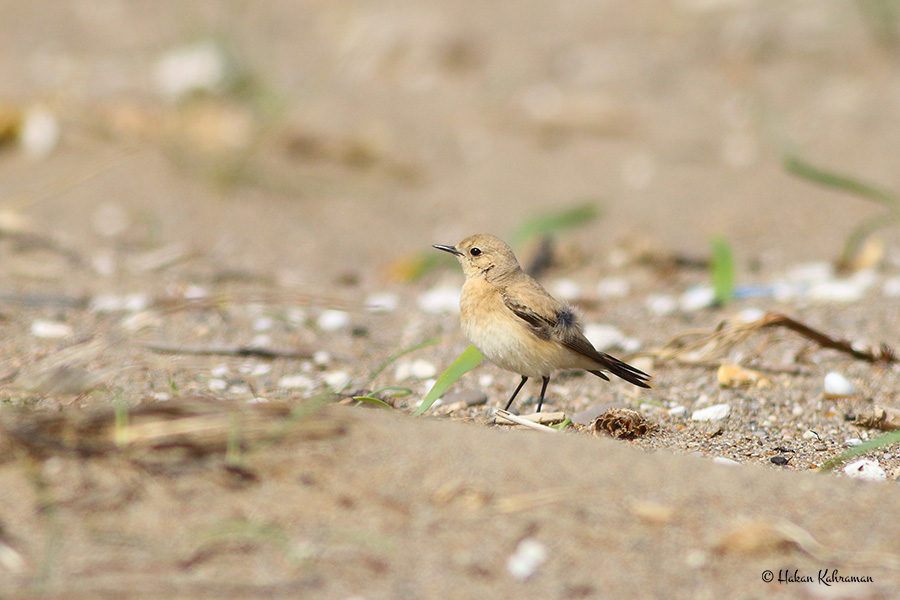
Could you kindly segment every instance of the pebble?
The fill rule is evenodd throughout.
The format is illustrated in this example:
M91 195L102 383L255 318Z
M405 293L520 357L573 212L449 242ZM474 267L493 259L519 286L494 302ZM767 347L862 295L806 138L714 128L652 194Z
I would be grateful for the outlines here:
M345 311L330 309L326 309L321 312L317 320L317 324L319 328L325 331L336 331L347 327L350 321L350 315Z
M378 293L368 296L365 302L366 308L373 312L392 312L396 310L399 305L399 298L397 294L388 292L381 293Z
M197 92L216 92L224 84L227 68L225 56L216 43L209 41L202 41L166 52L155 64L155 79L160 92L173 101Z
M207 298L209 294L206 289L201 286L194 284L192 284L187 286L184 290L183 295L184 298L190 300L197 300Z
M540 542L532 538L526 538L520 542L515 551L507 560L507 570L513 578L519 581L523 581L529 578L536 572L538 568L546 562L548 556L548 552L545 546Z
M479 376L478 382L480 387L489 387L493 385L494 381L494 376L489 374L484 374Z
M856 447L862 445L863 441L858 438L849 438L844 441L844 446L849 448Z
M215 378L209 380L208 385L208 390L215 392L223 391L228 388L228 383L224 380Z
M395 380L402 381L411 378L422 380L428 379L432 377L436 374L437 370L434 364L422 359L411 362L405 361L398 363L395 372Z
M71 326L63 322L41 319L37 319L32 322L30 329L32 335L39 338L50 339L57 339L67 337L73 334L73 330Z
M573 301L579 299L581 296L581 289L578 283L570 279L559 279L554 282L551 287L553 294L565 301Z
M628 280L622 277L607 277L598 282L596 289L598 296L602 298L619 298L626 297L630 292L630 284Z
M311 390L314 384L313 380L305 375L301 374L296 374L292 375L286 375L281 378L278 383L278 387L284 389L290 389Z
M886 280L883 285L882 292L884 296L889 297L900 297L900 277L891 277Z
M346 388L351 383L351 375L345 371L334 371L329 373L324 376L324 380L327 386L331 388L334 391L340 391Z
M871 481L881 481L886 480L887 476L885 471L881 468L877 462L871 459L863 459L852 462L843 468L843 472L849 477L856 479Z
M420 309L427 313L433 314L450 313L458 312L461 292L461 288L445 286L433 288L420 296L418 303Z
M437 372L436 366L432 363L423 359L418 359L410 364L410 373L415 379L425 380L434 376Z
M135 313L145 310L149 305L149 299L147 295L138 293L129 295L102 294L94 297L90 300L89 308L92 312L101 313L128 312Z
M262 316L257 318L253 321L252 327L254 331L269 331L273 327L274 323L274 319L270 317L266 316Z
M834 266L828 261L814 261L816 262L803 263L796 265L789 269L786 275L786 279L792 282L817 283L831 280L834 276Z
M824 379L824 390L826 395L835 396L849 396L853 394L854 390L852 383L848 380L840 373L834 371L827 373Z
M686 312L691 312L711 306L715 300L715 292L713 288L709 286L704 285L690 288L682 294L679 300L679 307Z
M613 348L620 347L625 338L624 334L615 326L604 324L589 324L584 329L584 334L595 348L600 351L605 351Z
M730 414L730 405L726 404L718 404L694 411L691 417L691 420L696 421L715 421L723 419Z
M715 464L729 466L739 466L742 464L737 461L724 457L714 457L711 461Z
M224 365L219 365L215 367L211 370L211 375L214 377L219 378L227 376L229 372L228 366L223 364Z
M802 434L802 438L806 440L820 439L818 434L812 430L808 430Z
M740 323L750 323L759 320L766 314L763 310L756 308L747 308L742 310L736 315L735 320Z
M671 296L663 294L651 294L646 297L645 304L649 311L655 315L660 316L665 316L673 313L677 308L677 302L675 298Z
M313 353L312 359L314 364L318 366L326 366L331 360L331 356L327 351L323 350L319 350Z
M57 147L60 137L60 125L56 116L45 108L37 106L27 110L20 127L19 136L19 144L26 154L32 158L41 159L49 155Z
M681 417L685 415L687 411L686 406L680 405L668 409L668 414L673 417Z
M248 372L252 376L261 376L270 373L272 369L272 365L262 363L255 366Z

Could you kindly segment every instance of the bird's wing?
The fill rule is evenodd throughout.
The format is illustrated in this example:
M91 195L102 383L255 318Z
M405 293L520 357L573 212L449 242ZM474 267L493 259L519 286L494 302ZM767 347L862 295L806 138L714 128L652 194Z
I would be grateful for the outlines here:
M583 333L572 309L555 300L546 293L540 294L529 289L522 293L513 293L508 289L501 292L504 303L515 315L529 325L529 329L541 339L557 341L571 350L596 362L599 367L639 387L649 388L647 380L651 377L642 371L610 355L596 350ZM601 370L591 372L603 377Z
M519 318L525 322L533 333L542 339L549 340L558 324L559 320L557 307L551 305L556 300L545 294L536 294L528 290L519 290L513 291L508 288L501 291L501 296L505 305Z

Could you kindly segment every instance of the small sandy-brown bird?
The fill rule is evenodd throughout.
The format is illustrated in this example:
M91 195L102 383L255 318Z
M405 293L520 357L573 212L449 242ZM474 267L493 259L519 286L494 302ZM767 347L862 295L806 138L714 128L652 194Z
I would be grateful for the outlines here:
M502 368L519 374L523 377L504 408L509 409L516 396L530 377L541 377L543 381L537 412L540 412L551 374L560 369L583 369L608 381L607 371L639 387L648 388L649 375L607 354L597 351L584 335L577 317L572 308L554 298L535 280L523 271L510 247L497 237L487 234L478 234L466 238L455 246L433 245L438 249L454 254L461 264L466 278L460 301L462 329L469 339L488 359Z

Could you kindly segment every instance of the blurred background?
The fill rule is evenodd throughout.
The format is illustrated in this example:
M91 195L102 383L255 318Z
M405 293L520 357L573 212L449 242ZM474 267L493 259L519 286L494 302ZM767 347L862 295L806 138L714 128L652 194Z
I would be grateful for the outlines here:
M616 245L644 245L690 254L707 254L711 235L728 238L741 260L770 264L837 256L852 226L878 213L878 204L797 177L785 168L785 156L900 191L900 50L896 0L783 0L475 1L184 1L75 0L52 2L0 1L0 233L47 235L59 247L89 258L76 268L55 256L8 254L0 277L33 271L116 278L188 256L203 256L218 268L251 269L303 284L328 286L341 279L390 278L416 252L481 231L507 236L535 215L590 205L598 217L572 234L589 256L605 257Z

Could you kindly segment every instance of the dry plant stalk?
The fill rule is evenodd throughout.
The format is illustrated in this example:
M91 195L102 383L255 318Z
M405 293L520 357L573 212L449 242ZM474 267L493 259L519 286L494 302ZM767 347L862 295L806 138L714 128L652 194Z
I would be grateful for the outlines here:
M83 456L104 455L119 452L142 454L173 448L183 448L195 457L225 451L231 443L245 445L265 440L292 437L319 438L342 433L345 426L334 418L320 412L304 415L297 414L287 404L273 403L248 405L228 402L217 398L193 397L179 400L144 404L124 411L109 407L91 411L85 414L66 412L47 414L4 415L0 430L6 437L37 457L73 453Z
M698 332L689 332L677 336L649 355L662 360L667 360L684 364L697 365L710 363L719 364L723 355L758 331L778 327L788 329L816 343L821 347L835 350L867 362L888 364L898 362L898 357L892 348L885 344L873 349L861 348L847 340L833 337L785 315L777 313L767 313L762 317L754 321L726 327L721 327L712 333Z
M857 415L854 424L860 426L874 428L886 431L900 430L900 409L897 409L888 407L874 406L871 411Z

